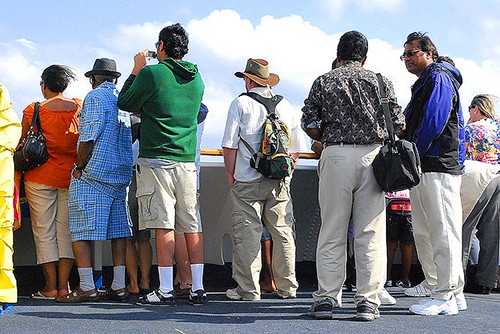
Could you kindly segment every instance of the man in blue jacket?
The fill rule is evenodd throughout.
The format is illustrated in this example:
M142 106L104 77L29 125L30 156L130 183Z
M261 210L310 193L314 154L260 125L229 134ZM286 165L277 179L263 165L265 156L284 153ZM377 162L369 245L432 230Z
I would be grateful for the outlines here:
M419 259L425 275L425 280L415 287L407 289L405 293L410 296L421 297L432 297L428 300L411 306L409 312L422 315L454 315L467 308L463 292L463 273L461 265L461 230L462 214L460 198L461 177L465 155L464 124L458 89L462 82L461 73L449 62L436 62L439 55L435 46L429 37L419 32L415 32L408 35L401 58L409 72L416 75L418 79L412 87L412 98L405 111L406 122L407 126L404 135L405 139L415 142L418 148L423 172L420 184L410 191L411 199L415 242Z

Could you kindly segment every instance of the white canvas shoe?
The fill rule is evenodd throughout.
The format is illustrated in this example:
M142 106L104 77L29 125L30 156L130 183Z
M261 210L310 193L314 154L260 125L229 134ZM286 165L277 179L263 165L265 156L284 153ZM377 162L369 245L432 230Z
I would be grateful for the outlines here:
M460 293L456 295L455 296L456 301L458 310L461 311L463 311L467 309L467 302L466 300L463 292Z
M430 299L426 302L421 304L415 304L409 307L409 311L414 314L423 315L455 315L459 313L455 297L453 296L448 300Z
M392 297L386 289L382 289L378 294L378 297L382 305L395 305L397 301L396 300L393 296Z
M413 287L409 288L404 291L405 295L412 297L430 297L431 295L431 290L428 289L423 286L422 283L419 284Z
M226 292L227 299L228 298L232 300L241 300L244 298L236 292L236 288L232 289L228 289Z

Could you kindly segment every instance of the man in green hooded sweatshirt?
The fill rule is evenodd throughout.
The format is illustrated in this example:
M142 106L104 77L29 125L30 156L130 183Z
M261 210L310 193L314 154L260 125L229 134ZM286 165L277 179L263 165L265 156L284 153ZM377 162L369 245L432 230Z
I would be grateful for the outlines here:
M134 67L131 74L124 84L118 98L119 109L141 114L139 157L137 164L137 194L139 209L139 229L156 229L158 267L160 284L158 289L139 298L138 305L175 305L175 294L173 286L173 258L175 246L174 231L183 232L185 236L192 273L192 287L188 297L190 304L206 304L206 294L202 283L204 261L202 232L201 223L196 213L197 198L195 158L196 154L196 145L197 117L204 90L204 85L196 65L182 59L188 51L188 34L179 23L161 29L159 36L159 40L156 44L158 65L145 66L150 59L147 49L134 56Z

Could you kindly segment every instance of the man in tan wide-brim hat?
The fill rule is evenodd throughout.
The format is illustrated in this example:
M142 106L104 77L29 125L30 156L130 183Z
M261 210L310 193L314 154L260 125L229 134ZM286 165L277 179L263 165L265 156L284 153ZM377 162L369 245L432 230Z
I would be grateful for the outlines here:
M269 73L269 65L267 61L263 59L255 59L249 58L244 72L236 72L234 76L241 78L247 77L256 83L261 86L267 86L271 87L275 86L279 83L280 79L278 75L274 73Z
M222 144L227 177L231 189L233 228L233 277L238 285L235 289L229 289L225 295L232 300L258 300L262 297L259 285L259 276L261 268L261 250L262 222L267 227L273 240L273 272L277 288L276 296L283 299L295 298L298 285L295 274L295 244L293 236L293 222L292 215L287 215L287 208L290 204L289 189L289 179L272 179L264 176L249 165L252 154L243 141L247 143L256 153L262 140L262 130L267 114L266 108L254 98L270 98L274 95L270 88L279 84L279 76L269 71L269 65L266 60L249 58L244 72L235 72L236 77L244 78L246 93L234 99L229 109ZM300 123L298 115L288 101L282 99L276 106L276 114L288 127L290 135L290 143L289 152L294 159L298 158L299 151L306 149L304 139L300 132Z

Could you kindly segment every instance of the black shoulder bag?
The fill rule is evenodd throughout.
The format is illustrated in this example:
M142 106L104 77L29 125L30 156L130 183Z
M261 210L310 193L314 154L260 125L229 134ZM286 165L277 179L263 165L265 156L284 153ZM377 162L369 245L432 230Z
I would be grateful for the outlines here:
M14 160L15 170L21 172L28 171L42 165L47 161L49 157L46 146L46 140L42 133L42 129L39 114L39 102L36 102L34 108L34 113L31 125L26 136L14 154ZM34 130L36 125L37 131Z
M372 165L376 180L382 190L386 192L391 192L409 189L419 184L421 171L419 154L415 143L403 139L397 140L395 138L394 129L388 105L389 100L386 93L386 88L381 75L377 73L381 95L380 98L389 135L389 140L387 141L373 161Z

